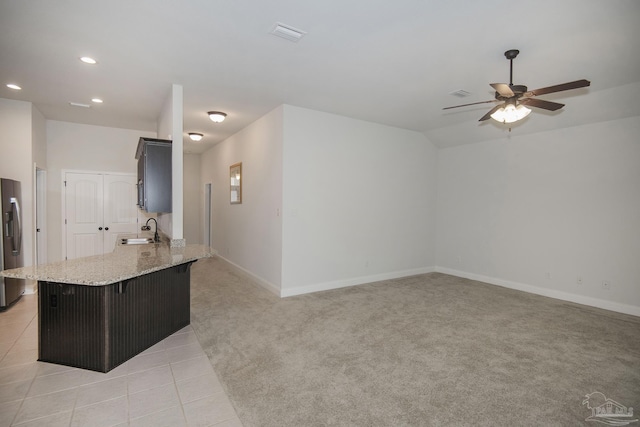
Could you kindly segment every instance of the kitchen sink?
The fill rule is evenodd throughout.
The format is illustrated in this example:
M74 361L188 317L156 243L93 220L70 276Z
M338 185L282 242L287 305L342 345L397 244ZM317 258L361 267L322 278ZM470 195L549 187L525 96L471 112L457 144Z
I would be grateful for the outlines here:
M151 238L124 238L122 239L121 240L121 244L126 245L134 245L149 244L154 243L153 239Z

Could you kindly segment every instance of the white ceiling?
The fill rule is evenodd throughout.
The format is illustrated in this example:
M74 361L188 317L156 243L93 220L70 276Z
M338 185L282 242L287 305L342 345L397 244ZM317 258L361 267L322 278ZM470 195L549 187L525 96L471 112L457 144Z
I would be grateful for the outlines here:
M533 89L585 78L592 82L592 87L540 97L566 103L564 108L554 113L538 110L512 128L514 132L526 133L640 114L637 95L640 79L640 2L636 0L577 0L549 1L487 0L480 2L456 0L333 0L313 1L291 0L0 0L0 97L33 102L47 119L123 128L156 131L156 121L173 83L183 85L185 146L186 152L202 152L284 103L418 131L442 147L494 138L508 131L501 124L477 121L493 104L443 111L441 107L493 99L492 82L509 83L509 63L502 54L510 48L520 49L520 55L514 62L514 82ZM277 21L308 32L297 44L268 34ZM227 121L216 125L205 116L210 109L228 112ZM105 103L88 109L69 106L70 101L90 104L91 97L102 97ZM198 145L186 139L187 131L206 134ZM80 62L78 58L88 54L100 62L92 67ZM472 95L461 99L448 93L462 88ZM24 88L17 93L4 86L13 81Z

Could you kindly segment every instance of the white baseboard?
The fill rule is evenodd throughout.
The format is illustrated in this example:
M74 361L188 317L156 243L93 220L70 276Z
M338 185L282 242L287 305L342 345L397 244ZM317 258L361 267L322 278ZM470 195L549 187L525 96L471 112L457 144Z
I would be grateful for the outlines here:
M218 254L217 253L217 257L223 260L237 270L248 277L262 287L266 289L275 295L280 297L280 289L278 286L271 283L258 276L238 265L234 263L228 259Z
M365 276L361 276L353 278L302 286L280 289L280 297L286 297L316 292L329 290L358 285L410 276L421 274L430 273L435 271L433 267L423 267L425 268L412 269Z
M218 254L220 258L273 294L283 298L293 296L353 286L422 274L437 272L491 284L507 288L543 296L608 310L640 317L640 307L611 301L594 298L562 291L545 288L467 272L439 266L418 268L352 278L282 289L278 286L269 282L223 257Z
M571 293L505 280L452 269L445 267L436 266L434 271L446 274L487 283L499 286L557 299L599 308L640 317L640 307L599 299Z

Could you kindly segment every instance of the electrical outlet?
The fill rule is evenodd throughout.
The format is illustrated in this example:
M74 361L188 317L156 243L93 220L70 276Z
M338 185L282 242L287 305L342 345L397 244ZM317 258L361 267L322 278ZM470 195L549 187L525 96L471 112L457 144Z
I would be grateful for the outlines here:
M602 282L602 288L606 290L610 290L611 288L611 282L606 280Z
M580 276L578 276L576 282L578 285L582 285L583 283L583 278Z

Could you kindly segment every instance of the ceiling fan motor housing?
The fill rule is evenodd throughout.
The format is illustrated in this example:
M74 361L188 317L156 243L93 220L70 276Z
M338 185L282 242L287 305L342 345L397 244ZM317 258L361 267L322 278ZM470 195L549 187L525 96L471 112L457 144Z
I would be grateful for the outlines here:
M516 98L516 99L520 98L523 94L527 92L527 86L521 85L509 85L510 88L514 94L514 97L510 97L504 96L497 92L495 92L495 98L502 101L507 100L512 98Z

